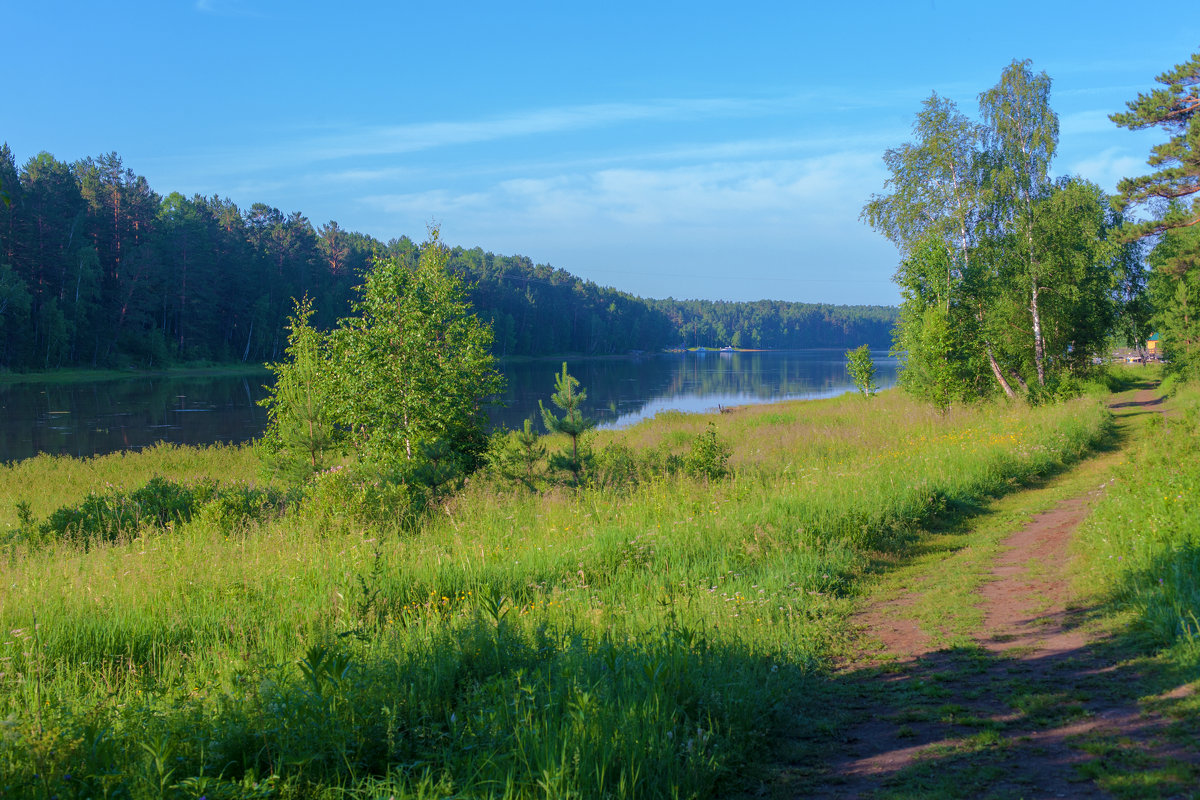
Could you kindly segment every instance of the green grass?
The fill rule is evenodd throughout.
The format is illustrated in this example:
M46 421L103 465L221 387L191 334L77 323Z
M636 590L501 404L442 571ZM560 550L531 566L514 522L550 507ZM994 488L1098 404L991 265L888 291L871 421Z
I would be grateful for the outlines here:
M1172 400L1168 414L1149 417L1142 439L1126 464L1115 473L1100 505L1082 530L1078 542L1079 584L1092 587L1107 603L1113 613L1130 615L1133 633L1148 647L1169 650L1184 663L1200 669L1200 534L1200 386L1180 389Z
M0 464L0 541L4 540L4 532L19 524L18 503L26 503L35 517L44 518L59 507L79 503L90 491L101 492L108 488L133 490L159 475L190 483L207 478L226 482L261 483L257 458L249 446L223 445L198 448L161 443L138 452L124 451L90 459L78 459L67 456L40 455L23 461Z
M663 476L620 491L518 493L475 482L437 508L415 529L296 515L230 530L198 520L163 531L146 527L84 551L63 541L42 549L8 548L0 604L0 716L7 719L0 759L0 790L11 796L241 797L248 796L711 797L764 753L800 697L815 696L831 659L847 642L846 618L867 582L921 540L922 529L1073 463L1106 437L1108 416L1094 399L1034 410L996 406L938 415L892 391L869 401L857 397L747 409L712 417L668 415L596 441L682 450L713 420L732 449L733 478L711 482ZM0 480L0 524L17 524L15 503L24 500L38 519L108 483L134 489L152 476L253 481L255 464L246 448L155 448L147 452L89 460L39 458L4 468ZM824 709L810 708L810 725L820 730Z
M1115 425L1095 454L1005 497L984 501L930 527L928 534L878 557L876 580L864 584L863 603L917 623L933 651L903 662L871 649L870 636L853 651L860 670L836 674L816 687L810 706L824 709L828 728L817 737L791 731L774 760L806 767L768 770L764 782L771 797L792 797L819 784L822 764L840 758L855 726L867 719L893 726L876 730L882 750L924 745L918 758L881 777L871 788L871 797L1011 797L1107 793L1119 797L1195 797L1200 675L1186 621L1195 605L1184 579L1196 576L1187 559L1195 530L1191 509L1170 501L1162 486L1182 488L1198 468L1196 412L1187 410L1199 393L1180 389L1162 421L1155 410L1119 406L1132 399L1134 390L1153 387L1155 375L1137 369L1119 383ZM984 632L979 592L1002 548L1001 543L1035 514L1102 487L1104 491L1076 540L1073 559L1075 586L1066 624L1088 631L1088 643L1080 650L1061 654L1044 673L1032 670L1019 649L994 655L974 642ZM1163 717L1132 741L1119 729L1072 735L1070 726L1092 719L1098 706L1138 716L1138 708ZM1082 761L1072 772L1055 769L1063 750L1048 755L1035 733L1060 734ZM1170 571L1178 578L1157 583L1165 564L1183 558L1183 566ZM1027 574L1040 574L1056 565L1033 561L1022 566ZM1058 780L1053 789L1038 782L1038 775Z

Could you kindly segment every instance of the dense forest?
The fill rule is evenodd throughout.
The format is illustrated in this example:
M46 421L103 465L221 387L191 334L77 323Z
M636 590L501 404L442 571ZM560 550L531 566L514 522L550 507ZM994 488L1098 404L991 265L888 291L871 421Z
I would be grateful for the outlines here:
M0 184L5 196L0 205L0 369L25 370L73 366L152 367L187 361L275 361L283 355L286 322L296 299L308 294L315 307L314 325L326 329L345 314L375 254L395 255L415 266L421 247L405 235L385 243L330 222L317 228L300 212L287 214L259 202L245 209L218 197L159 195L114 153L67 164L44 152L18 167L8 145L0 146ZM450 252L450 267L472 286L471 299L478 314L494 326L496 355L611 354L681 345L727 345L758 348L888 346L897 311L881 306L842 306L764 301L751 303L645 299L598 285L526 258L458 248Z

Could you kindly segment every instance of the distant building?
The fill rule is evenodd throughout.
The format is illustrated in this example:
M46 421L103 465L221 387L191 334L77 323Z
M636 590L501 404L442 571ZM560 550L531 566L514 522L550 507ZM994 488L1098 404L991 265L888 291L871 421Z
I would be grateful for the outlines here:
M1160 341L1157 333L1152 333L1146 343L1146 350L1149 355L1156 356L1160 353L1159 345Z

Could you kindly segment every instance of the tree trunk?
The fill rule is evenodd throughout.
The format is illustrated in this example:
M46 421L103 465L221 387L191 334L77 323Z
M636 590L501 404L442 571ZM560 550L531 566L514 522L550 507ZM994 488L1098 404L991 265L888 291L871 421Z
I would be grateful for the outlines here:
M1036 277L1032 280L1030 309L1033 327L1035 358L1039 386L1045 386L1045 374L1044 357L1045 353L1044 342L1042 334L1040 316L1038 307L1039 289Z
M1008 398L1015 398L1015 393L1005 378L999 366L994 357L991 345L988 342L985 346L986 354L991 368L996 379Z

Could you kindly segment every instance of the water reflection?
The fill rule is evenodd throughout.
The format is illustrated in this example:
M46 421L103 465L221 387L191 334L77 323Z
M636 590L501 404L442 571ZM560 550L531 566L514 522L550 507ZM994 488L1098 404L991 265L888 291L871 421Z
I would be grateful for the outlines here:
M85 457L125 449L138 449L159 441L187 444L250 441L266 427L266 413L256 404L266 393L267 372L260 376L184 378L145 377L89 383L0 385L0 461L20 460L41 452ZM587 412L606 427L624 427L664 410L703 411L725 406L831 396L853 389L841 350L748 353L664 354L636 358L569 361L569 371L579 379L588 393ZM493 424L516 429L529 415L538 420L538 401L548 402L561 361L536 361L503 366L508 385L499 406L489 414ZM874 354L881 388L895 384L896 364L883 351Z
M621 428L666 410L701 412L727 406L833 396L853 389L842 350L810 350L761 352L660 354L637 359L585 360L567 363L571 374L578 377L588 393L587 411L605 427ZM512 428L519 427L527 415L537 415L538 399L548 404L556 374L562 362L534 362L507 366L508 388L502 399L508 407L493 412L493 422ZM874 353L880 388L890 388L896 382L896 362L883 351Z
M195 445L226 441L245 442L260 434L266 423L266 412L256 404L267 393L262 385L269 377L265 372L262 376L183 378L143 377L87 383L51 384L30 383L0 386L0 461L20 460L42 452L83 457L126 449L139 449L159 441Z

